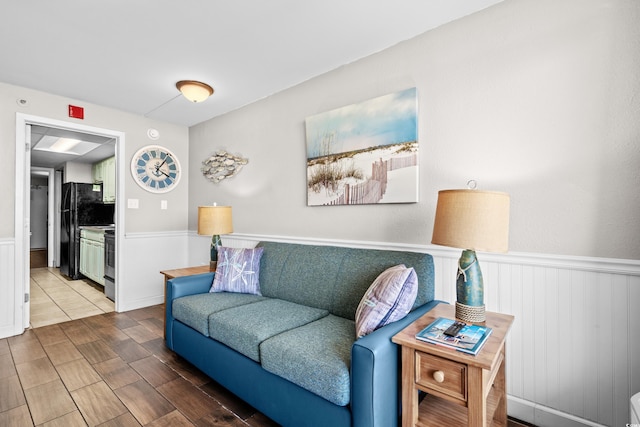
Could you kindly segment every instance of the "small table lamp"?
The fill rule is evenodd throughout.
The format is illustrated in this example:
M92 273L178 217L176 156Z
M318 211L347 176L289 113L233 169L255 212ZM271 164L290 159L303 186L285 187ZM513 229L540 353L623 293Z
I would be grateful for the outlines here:
M464 249L458 263L456 287L456 318L469 323L485 322L485 311L482 273L474 251L499 252L508 252L509 210L510 199L508 193L473 190L439 190L433 233L432 242L434 244Z
M198 226L197 233L200 235L212 235L210 251L210 271L215 271L217 267L217 251L222 242L220 236L222 234L228 234L233 232L232 217L232 208L229 206L198 206Z

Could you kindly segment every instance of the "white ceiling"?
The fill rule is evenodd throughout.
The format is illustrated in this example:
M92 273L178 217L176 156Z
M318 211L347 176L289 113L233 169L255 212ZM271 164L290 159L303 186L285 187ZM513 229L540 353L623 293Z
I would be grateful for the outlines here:
M76 0L2 0L0 7L0 81L77 99L82 106L82 101L127 111L160 120L190 126L235 109L413 37L435 27L490 6L503 0L160 0L120 0L98 1ZM199 80L214 86L215 94L203 103L193 105L179 95L174 83L185 79Z

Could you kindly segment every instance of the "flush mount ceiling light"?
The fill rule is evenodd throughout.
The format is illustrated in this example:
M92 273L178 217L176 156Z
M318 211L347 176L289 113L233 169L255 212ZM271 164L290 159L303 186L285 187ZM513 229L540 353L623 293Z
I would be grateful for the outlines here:
M68 154L77 156L81 156L100 146L99 143L90 142L67 138L61 138L49 135L45 135L40 141L36 142L32 148L34 150Z
M204 83L196 81L188 80L184 80L176 83L177 89L190 101L195 103L204 101L211 95L212 95L214 91L212 87Z

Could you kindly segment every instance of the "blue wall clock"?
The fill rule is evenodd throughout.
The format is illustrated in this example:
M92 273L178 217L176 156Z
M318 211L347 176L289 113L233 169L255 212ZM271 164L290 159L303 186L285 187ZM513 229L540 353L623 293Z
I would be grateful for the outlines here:
M131 170L134 180L139 186L148 191L154 193L164 193L173 190L177 185L181 176L181 169L180 164L177 158L169 149L155 145L149 145L142 148L136 152L131 161Z

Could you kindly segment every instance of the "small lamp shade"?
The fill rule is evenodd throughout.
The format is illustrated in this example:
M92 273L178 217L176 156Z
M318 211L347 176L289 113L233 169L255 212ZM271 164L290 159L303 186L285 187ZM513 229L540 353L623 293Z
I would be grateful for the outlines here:
M439 192L432 239L432 243L444 246L488 252L507 252L508 248L509 224L509 212L510 198L507 193L499 192L472 190L444 190Z
M228 234L233 232L232 217L232 210L231 206L198 206L198 227L197 232L201 235L213 235Z
M197 232L201 235L212 235L210 250L210 271L215 271L217 267L217 251L222 242L220 236L222 234L228 234L233 232L232 217L232 208L229 206L198 206L198 227Z
M506 252L508 248L510 198L507 193L473 190L444 190L439 192L432 239L433 244L464 249L458 263L458 270L456 280L456 317L466 322L485 322L483 279L475 251L498 252Z

